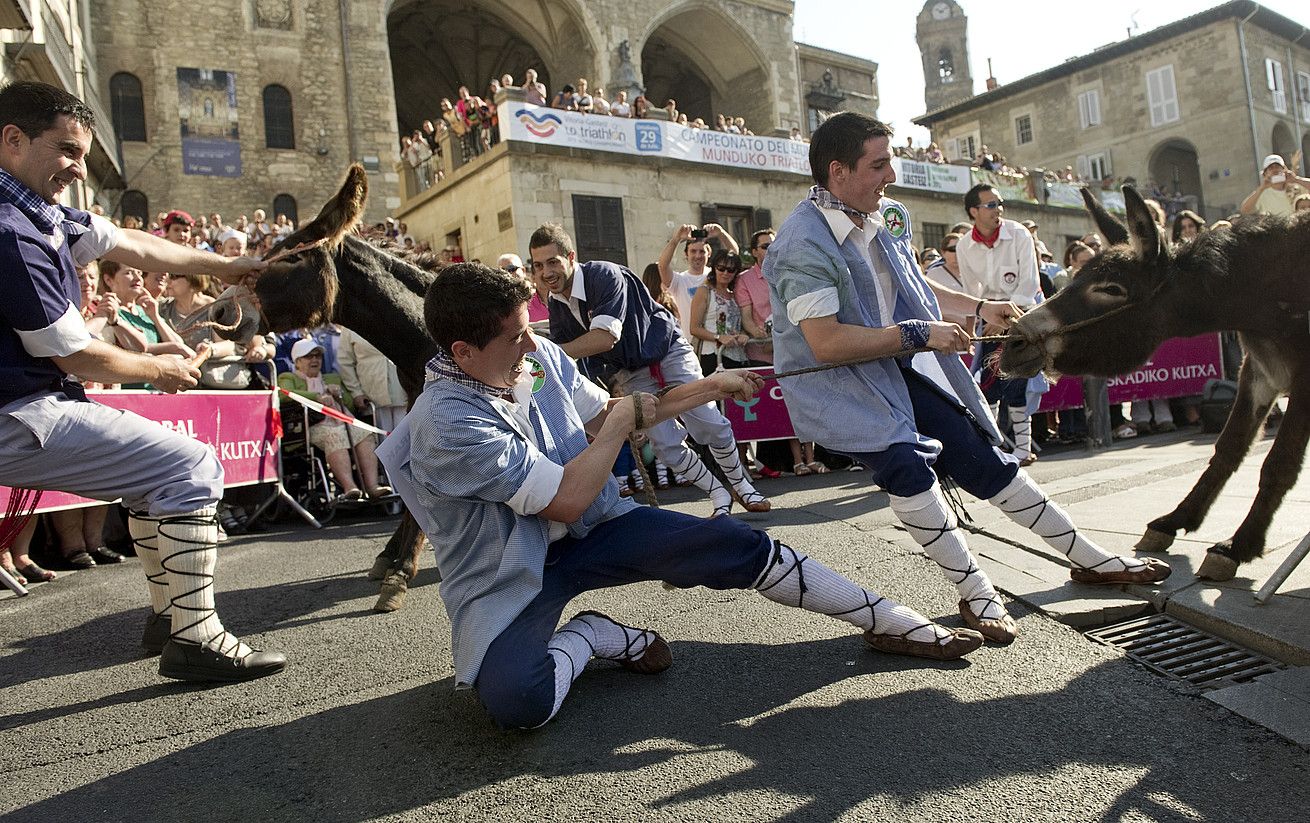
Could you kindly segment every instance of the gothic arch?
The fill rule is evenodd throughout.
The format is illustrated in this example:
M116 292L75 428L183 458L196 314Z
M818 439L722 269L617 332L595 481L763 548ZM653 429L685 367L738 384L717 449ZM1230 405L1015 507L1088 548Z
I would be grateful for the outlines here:
M642 73L652 105L659 106L669 95L679 100L679 108L692 118L701 117L712 126L714 114L723 113L744 116L752 131L766 134L777 125L776 91L770 60L762 53L755 39L717 3L706 0L687 0L670 7L650 21L640 36Z
M597 46L592 33L600 30L588 10L577 0L391 0L385 13L398 120L402 132L418 128L424 119L436 119L440 114L439 104L442 97L456 99L458 87L465 84L474 95L486 96L489 79L509 73L519 85L527 68L535 68L541 81L552 91L580 76L595 76Z

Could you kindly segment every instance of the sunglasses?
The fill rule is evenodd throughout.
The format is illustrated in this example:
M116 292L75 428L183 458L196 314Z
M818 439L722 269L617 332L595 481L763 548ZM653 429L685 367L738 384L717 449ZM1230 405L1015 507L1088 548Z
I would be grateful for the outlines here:
M736 267L724 266L714 266L715 270L722 272L736 273L740 271L740 269Z
M956 246L952 246L948 247L944 247L942 250L944 252L949 252L954 253L956 250Z
M984 203L980 203L980 207L992 210L997 209L1003 206L1005 201L1001 200L995 200Z
M503 267L503 270L509 273L514 273L519 271L523 269L523 266L507 265Z
M762 250L766 250L770 248L771 243L764 243L755 247Z

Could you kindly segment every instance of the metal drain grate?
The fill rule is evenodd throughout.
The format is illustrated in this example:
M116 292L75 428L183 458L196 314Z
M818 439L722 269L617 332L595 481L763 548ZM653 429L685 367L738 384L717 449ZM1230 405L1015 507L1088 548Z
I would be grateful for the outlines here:
M1285 669L1285 665L1193 627L1165 614L1156 614L1088 631L1085 635L1094 641L1123 650L1129 657L1145 665L1157 673L1207 689L1248 682L1261 675Z

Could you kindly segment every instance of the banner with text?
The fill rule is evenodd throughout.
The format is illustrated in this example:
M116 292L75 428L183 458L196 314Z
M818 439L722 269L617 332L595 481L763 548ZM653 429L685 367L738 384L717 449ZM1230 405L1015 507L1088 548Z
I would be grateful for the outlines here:
M202 442L214 452L224 467L226 488L277 481L276 453L279 435L275 421L274 393L266 391L192 391L177 395L159 394L143 391L90 391L87 396L104 405L134 412L171 430ZM47 491L42 494L37 511L47 511L93 504L97 502L63 492ZM0 485L0 518L8 503L10 489ZM96 469L94 450L87 452L88 470ZM103 471L112 472L113 466L99 466Z
M786 138L732 134L708 129L695 129L665 121L633 119L584 114L508 101L499 103L499 119L502 139L532 143L636 155L658 156L708 164L809 175L808 144Z
M1165 340L1143 367L1130 373L1112 378L1108 381L1109 403L1120 403L1138 400L1161 399L1199 395L1208 381L1223 377L1221 348L1219 334L1207 334L1196 337ZM1044 395L1040 411L1050 411L1082 407L1084 403L1081 377L1063 377Z
M724 412L732 427L736 440L743 441L790 439L796 437L778 381L769 378L774 369L766 367L757 367L750 370L766 378L765 386L755 397L748 401L728 400L724 402Z
M952 194L964 194L972 187L971 171L970 167L913 161L895 156L891 162L898 178L894 186Z

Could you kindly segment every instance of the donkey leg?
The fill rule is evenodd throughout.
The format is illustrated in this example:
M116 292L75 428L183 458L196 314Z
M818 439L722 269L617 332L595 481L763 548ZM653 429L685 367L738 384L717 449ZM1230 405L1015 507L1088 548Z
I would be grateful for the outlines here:
M1310 435L1310 410L1302 396L1294 394L1274 442L1261 468L1259 487L1253 506L1231 540L1222 542L1211 548L1197 573L1198 577L1211 580L1227 580L1234 576L1239 565L1263 555L1269 525L1287 493L1297 481Z
M1165 551L1172 543L1178 530L1191 531L1199 528L1217 496L1245 457L1277 394L1277 388L1261 377L1249 360L1243 364L1239 376L1239 387L1232 411L1215 445L1215 452L1202 476L1184 499L1172 512L1151 522L1136 548L1141 551Z
M411 513L407 509L383 553L391 553L392 563L383 579L378 599L373 608L377 612L389 612L397 610L402 606L407 593L409 581L416 576L418 565L418 556L424 541L424 535Z

